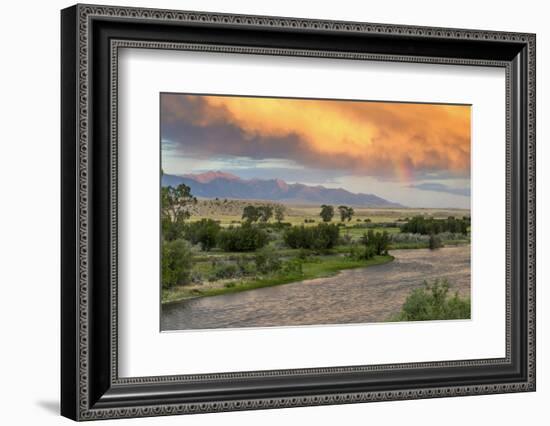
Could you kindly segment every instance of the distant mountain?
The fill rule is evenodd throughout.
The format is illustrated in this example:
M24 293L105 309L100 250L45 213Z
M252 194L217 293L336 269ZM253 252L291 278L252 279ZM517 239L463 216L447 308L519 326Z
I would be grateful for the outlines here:
M185 178L189 178L194 180L200 183L208 183L216 179L237 180L241 179L237 176L232 174L219 171L210 171L205 173L197 174L187 174L182 176Z
M298 183L289 184L280 179L252 179L246 180L232 174L218 171L211 171L200 174L189 174L180 176L164 174L162 178L162 186L176 186L183 183L190 187L193 195L200 198L217 198L263 200L283 202L298 204L321 204L350 205L360 207L404 207L400 204L388 201L373 194L353 193L341 188L327 188L323 186L310 186Z

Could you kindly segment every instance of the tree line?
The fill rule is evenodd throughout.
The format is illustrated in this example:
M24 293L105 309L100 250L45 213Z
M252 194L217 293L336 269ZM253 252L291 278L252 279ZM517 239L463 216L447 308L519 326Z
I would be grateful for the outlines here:
M241 218L248 223L256 223L254 222L267 223L273 216L278 224L284 220L286 211L285 207L279 204L277 205L263 205L259 206L249 205L244 208Z
M321 206L321 210L319 215L324 222L331 222L335 214L335 210L333 206L324 204ZM340 217L341 222L347 221L350 222L355 212L353 208L345 205L338 206L338 210Z
M248 205L243 210L242 219L249 223L253 223L257 222L262 223L267 223L272 217L280 224L285 218L286 210L283 205L266 205L260 206ZM324 222L331 222L335 215L335 208L331 205L322 204L319 215ZM351 221L355 213L353 208L345 205L341 205L337 208L339 213L341 222L347 221Z
M427 218L423 216L415 216L405 223L401 225L401 232L406 232L416 234L428 235L437 234L444 232L459 233L466 235L468 234L468 230L471 224L470 217L464 216L462 219L451 216L446 219Z

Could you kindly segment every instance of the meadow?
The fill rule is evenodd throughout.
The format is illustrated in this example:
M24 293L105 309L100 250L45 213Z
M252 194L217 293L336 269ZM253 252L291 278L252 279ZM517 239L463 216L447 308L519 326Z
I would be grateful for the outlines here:
M341 206L320 206L276 203L263 201L217 199L213 200L196 200L188 202L180 221L174 220L177 212L166 210L163 219L163 233L166 240L163 244L163 276L162 303L168 303L198 297L205 297L244 291L334 275L343 270L369 267L391 262L393 257L389 251L397 249L438 248L443 245L469 244L469 211L456 209L388 209ZM403 232L404 228L419 221L423 224L437 224L437 233ZM450 232L444 227L440 229L438 224L445 224L453 217L453 230L464 218L468 218L468 228L462 228L462 232ZM321 217L324 207L332 211L332 216Z
M436 219L445 219L451 216L456 217L470 216L470 210L466 209L405 208L370 208L353 206L354 212L351 223L363 222L367 219L374 223L386 224L404 221L409 218L416 216L430 217ZM274 206L280 204L261 200L246 200L218 199L208 200L199 200L190 208L191 214L190 221L197 221L203 218L209 218L220 222L224 226L241 222L243 209L248 205L259 206L267 205ZM322 221L319 215L320 209L318 205L304 204L292 204L282 203L285 208L285 221L295 225L318 223ZM336 223L340 221L336 213L332 220ZM305 219L315 221L307 223Z

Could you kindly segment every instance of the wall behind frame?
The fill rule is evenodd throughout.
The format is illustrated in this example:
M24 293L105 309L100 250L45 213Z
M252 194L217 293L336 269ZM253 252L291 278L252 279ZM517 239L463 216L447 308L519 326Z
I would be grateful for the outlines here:
M0 321L3 339L0 360L2 416L6 424L69 424L69 420L59 417L59 232L59 148L59 10L72 4L68 1L53 0L48 2L31 1L6 3L2 11L5 18L0 29L3 42L0 93L2 120L0 127L0 180L2 199L0 214ZM477 424L481 417L499 425L543 424L548 415L547 403L550 399L550 292L544 284L550 282L550 223L544 219L550 216L550 168L546 166L550 158L550 146L544 142L550 138L550 125L542 118L550 115L550 96L547 76L550 72L550 29L547 25L545 3L534 0L517 1L493 0L484 2L465 0L459 3L396 0L392 2L372 2L312 0L297 1L287 0L256 2L249 0L158 0L103 0L102 4L196 10L404 24L533 32L537 33L537 78L538 200L537 204L538 306L538 381L536 393L442 399L203 415L197 416L108 421L101 424L194 425L270 425L311 423L318 425L349 424L440 425L442 421L448 426Z

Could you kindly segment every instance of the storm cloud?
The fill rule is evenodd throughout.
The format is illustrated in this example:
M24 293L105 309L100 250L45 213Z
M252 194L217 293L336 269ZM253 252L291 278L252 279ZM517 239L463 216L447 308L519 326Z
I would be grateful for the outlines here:
M217 156L233 156L260 160L267 159L287 159L308 168L340 170L346 174L409 181L416 177L439 172L454 176L469 177L470 167L470 106L372 102L332 101L296 99L161 94L161 138L164 149L189 157L206 158Z

